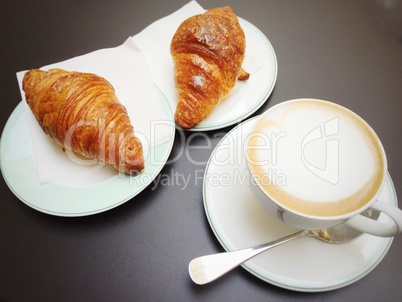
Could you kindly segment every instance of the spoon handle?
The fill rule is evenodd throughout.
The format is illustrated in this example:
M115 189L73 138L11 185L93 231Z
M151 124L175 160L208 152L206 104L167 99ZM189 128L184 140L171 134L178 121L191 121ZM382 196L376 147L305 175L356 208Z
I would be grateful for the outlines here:
M245 261L269 249L290 241L302 237L309 235L309 231L303 230L268 243L252 247L239 250L208 255L199 257L192 260L189 264L189 273L192 280L197 284L201 285L206 284L215 280L236 267Z

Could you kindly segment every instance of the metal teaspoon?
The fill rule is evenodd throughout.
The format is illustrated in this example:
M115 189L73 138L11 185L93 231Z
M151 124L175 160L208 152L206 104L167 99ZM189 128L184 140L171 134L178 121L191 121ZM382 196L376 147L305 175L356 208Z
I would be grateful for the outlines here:
M241 264L247 260L267 250L295 239L307 236L313 237L329 243L346 243L359 236L361 232L349 227L346 223L332 228L321 230L303 230L268 243L248 248L233 251L214 254L199 257L192 260L189 264L189 273L191 278L196 284L203 285L212 282ZM375 220L379 217L380 212L372 210L368 210L363 215Z

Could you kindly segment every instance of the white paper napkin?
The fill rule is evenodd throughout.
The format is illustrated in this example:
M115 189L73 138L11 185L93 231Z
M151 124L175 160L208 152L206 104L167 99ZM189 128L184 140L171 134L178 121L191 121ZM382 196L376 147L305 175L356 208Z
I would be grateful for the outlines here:
M183 21L192 16L206 12L196 1L191 1L180 9L173 13L151 24L138 34L130 38L141 49L155 84L161 89L169 102L172 108L176 108L177 102L177 93L175 89L174 76L174 66L170 51L170 46L171 40L177 29Z
M92 72L107 79L114 87L118 98L127 110L135 130L136 135L141 139L145 153L150 148L171 139L169 129L165 127L158 128L159 132L154 130L156 120L167 121L167 116L160 104L160 99L141 52L132 41L128 40L120 47L99 50L88 54L43 67L42 69L59 68L72 71ZM33 152L35 162L40 183L54 181L69 180L84 175L102 167L92 160L80 159L71 152L63 152L60 146L44 134L28 106L25 111L32 140ZM17 73L24 105L26 103L21 84L25 71Z

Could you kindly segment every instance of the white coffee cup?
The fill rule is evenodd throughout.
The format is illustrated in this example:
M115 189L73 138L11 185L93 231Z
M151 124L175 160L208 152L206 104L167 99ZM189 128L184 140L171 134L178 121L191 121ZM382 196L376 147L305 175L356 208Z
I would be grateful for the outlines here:
M256 198L265 209L289 225L303 229L322 229L332 227L345 222L358 230L378 236L394 236L402 231L402 211L398 208L377 199L386 180L387 172L387 161L383 147L378 137L369 125L360 117L348 109L328 101L313 99L297 99L284 102L270 108L257 119L248 136L245 152ZM389 223L381 222L362 216L369 209L378 210L392 218Z

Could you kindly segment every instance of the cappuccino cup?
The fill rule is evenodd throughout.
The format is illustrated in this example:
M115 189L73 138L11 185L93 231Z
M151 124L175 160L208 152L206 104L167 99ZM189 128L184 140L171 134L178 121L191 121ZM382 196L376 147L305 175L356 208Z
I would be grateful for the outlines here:
M257 119L246 140L245 153L252 182L251 188L262 207L284 222L294 227L312 230L330 228L345 223L360 231L378 236L388 237L397 235L402 229L402 210L376 198L383 188L387 175L387 161L384 149L378 137L371 127L358 115L346 108L331 102L315 99L296 99L283 102L270 108ZM390 217L389 221L381 222L362 215L369 210L376 210Z

